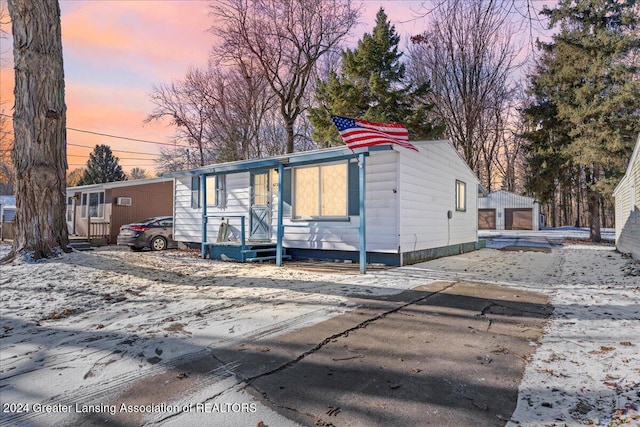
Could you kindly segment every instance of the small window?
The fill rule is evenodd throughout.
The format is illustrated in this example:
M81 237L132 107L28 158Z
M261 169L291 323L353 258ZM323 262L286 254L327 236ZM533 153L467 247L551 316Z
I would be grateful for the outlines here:
M466 183L458 180L456 180L455 196L456 200L456 211L466 211Z
M207 206L216 206L220 208L224 207L226 199L226 175L212 175L206 177L207 202Z
M200 177L196 175L191 177L191 207L194 209L200 208Z

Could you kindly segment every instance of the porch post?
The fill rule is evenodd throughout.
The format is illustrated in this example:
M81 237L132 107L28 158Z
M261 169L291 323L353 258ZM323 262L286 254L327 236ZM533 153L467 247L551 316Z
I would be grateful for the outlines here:
M282 256L283 236L284 232L283 227L283 207L284 169L284 164L279 162L278 169L278 203L277 226L277 241L276 264L278 266L282 266Z
M201 258L204 259L206 258L207 227L208 220L207 215L207 199L206 178L204 174L200 174L200 189L202 204L202 229Z
M365 192L366 188L365 183L365 154L360 152L358 161L359 171L359 250L360 272L364 275L366 272L366 230L365 207Z

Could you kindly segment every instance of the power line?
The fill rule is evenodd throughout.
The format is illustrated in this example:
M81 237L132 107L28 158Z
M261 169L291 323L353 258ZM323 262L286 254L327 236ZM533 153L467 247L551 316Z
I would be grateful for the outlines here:
M124 150L114 149L110 147L111 148L113 152L118 152L132 154L148 155L152 156L156 156L159 154L149 153L138 152L132 151L128 151ZM67 145L77 147L88 148L92 149L95 147L93 146L82 145L80 144L67 143Z
M153 159L143 159L139 158L123 157L118 157L118 160L129 160L148 161L156 161ZM67 157L75 157L86 158L89 156L85 155L67 154Z
M99 132L80 129L70 127L66 127L66 130L96 135L110 138L119 139L137 142L153 144L169 146L173 147L177 144L162 142L146 140L128 137L121 136ZM13 116L8 115L0 112L0 115L9 118L13 119Z
M68 127L65 129L78 132L91 134L101 136L112 138L144 143L163 145L170 146L176 146L172 143L166 143L139 139L121 136L85 130L74 128Z

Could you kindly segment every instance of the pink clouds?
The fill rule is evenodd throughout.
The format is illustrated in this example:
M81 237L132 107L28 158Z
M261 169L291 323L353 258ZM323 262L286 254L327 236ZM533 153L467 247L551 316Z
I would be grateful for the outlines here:
M62 15L63 43L66 55L73 55L87 62L103 63L108 62L114 67L118 61L136 71L149 73L150 80L180 78L190 65L206 65L213 38L207 31L211 24L211 19L208 15L208 2L83 2L78 4L72 4L68 11L63 3Z
M205 1L67 1L61 0L61 12L68 127L153 141L169 142L174 130L162 123L142 123L153 108L149 96L153 84L168 83L184 76L189 67L205 67L215 38L207 31L214 23L209 13L210 3ZM419 8L420 2L365 2L360 25L348 41L353 46L364 32L371 32L375 23L375 16L380 6L384 7L389 18L402 38L420 31L421 19L415 20L415 9ZM68 131L68 143L83 145L109 144L119 157L134 157L117 153L118 150L146 152L157 152L161 146L107 138L94 135ZM10 115L13 102L13 68L9 38L3 41L2 50L4 54L0 84L0 95L5 113ZM69 145L69 154L88 155L90 150ZM87 158L71 157L69 163L83 163ZM136 166L135 162L122 160L125 169ZM139 165L150 170L149 161Z

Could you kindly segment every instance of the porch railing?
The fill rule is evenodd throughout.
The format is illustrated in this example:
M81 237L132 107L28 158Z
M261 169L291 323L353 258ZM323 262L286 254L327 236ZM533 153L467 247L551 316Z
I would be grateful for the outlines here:
M89 217L87 219L88 228L87 226L87 238L89 242L93 240L102 239L110 239L110 222L99 220Z

